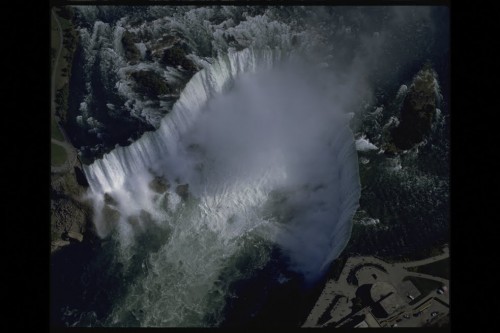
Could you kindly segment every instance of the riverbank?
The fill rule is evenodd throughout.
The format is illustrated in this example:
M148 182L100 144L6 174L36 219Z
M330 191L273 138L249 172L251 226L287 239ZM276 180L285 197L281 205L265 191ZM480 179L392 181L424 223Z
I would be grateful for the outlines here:
M51 210L51 253L74 242L84 242L84 234L88 231L91 220L92 211L90 203L84 197L87 185L83 176L77 150L73 147L60 123L66 116L67 104L68 88L69 76L71 72L72 61L77 41L77 35L71 20L73 15L70 7L54 7L51 12L51 53L52 57L51 86L51 181L50 188Z

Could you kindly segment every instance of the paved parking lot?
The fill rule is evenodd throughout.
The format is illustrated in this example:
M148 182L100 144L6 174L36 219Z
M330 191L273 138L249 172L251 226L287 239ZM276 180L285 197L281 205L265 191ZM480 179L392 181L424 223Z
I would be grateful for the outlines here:
M358 318L361 314L366 318L364 323L358 323L359 327L371 327L379 325L383 327L418 327L430 325L449 313L449 291L442 293L437 293L437 288L431 291L426 295L421 295L421 291L406 278L410 277L431 280L436 284L449 288L449 281L440 277L408 271L406 267L413 267L426 264L447 258L449 255L447 247L444 252L437 256L418 261L401 263L388 263L374 257L352 257L348 259L337 281L332 279L327 282L323 291L303 326L307 327L330 326L339 327L349 322L349 317ZM367 290L376 284L379 289L381 284L385 285L386 295L366 306L356 313L352 313L353 300L356 296L359 287L363 286ZM323 316L328 309L330 313L330 319L319 324L319 318ZM348 283L348 276L355 276L358 284ZM334 300L336 305L331 306ZM413 305L415 300L419 301Z

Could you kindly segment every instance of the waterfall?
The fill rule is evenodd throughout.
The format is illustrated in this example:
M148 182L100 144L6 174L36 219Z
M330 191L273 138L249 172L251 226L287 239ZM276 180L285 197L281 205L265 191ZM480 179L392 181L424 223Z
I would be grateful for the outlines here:
M202 70L193 76L182 92L178 100L174 105L171 114L163 118L159 129L154 132L147 132L138 140L126 147L118 147L90 165L83 167L93 193L106 193L122 186L127 176L143 170L153 165L158 156L171 153L176 150L176 145L180 135L188 129L210 97L222 92L225 86L241 73L254 71L264 66L271 67L274 61L280 57L279 51L274 51L267 49L257 51L252 49L246 49L240 52L231 51L226 55L219 56L210 67Z
M261 50L249 49L220 55L211 65L194 75L182 92L171 113L166 115L156 131L147 133L127 147L118 147L83 169L91 187L89 195L94 201L96 231L102 237L116 237L119 242L117 257L128 269L140 265L142 272L137 274L127 293L117 303L104 326L206 326L209 312L216 324L224 319L221 312L229 284L220 282L223 269L250 248L259 252L258 260L251 263L253 270L263 266L269 259L271 246L279 246L290 258L290 268L302 273L308 279L317 279L343 249L349 240L352 224L351 220L357 208L360 194L357 154L353 136L346 118L307 83L293 76L275 79L270 71L285 58L281 51L266 48ZM164 178L170 185L155 193L150 186L155 177ZM155 230L149 237L160 240L149 243L137 240L149 230ZM188 183L188 198L183 198L179 186ZM234 272L225 282L246 277Z

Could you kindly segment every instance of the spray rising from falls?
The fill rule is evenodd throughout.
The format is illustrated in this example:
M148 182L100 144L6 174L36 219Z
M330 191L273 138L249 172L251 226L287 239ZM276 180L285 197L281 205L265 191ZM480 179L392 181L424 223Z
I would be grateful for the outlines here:
M157 131L147 133L128 147L120 147L84 168L94 201L97 231L101 237L113 236L119 240L118 257L127 268L141 257L141 271L137 273L126 294L118 301L105 325L160 326L206 326L209 315L211 324L220 324L227 285L221 284L221 274L246 248L259 253L257 261L250 263L256 270L268 261L270 244L278 245L290 259L290 268L301 273L308 279L316 279L340 253L350 237L351 219L357 208L360 192L357 157L353 136L342 110L320 93L316 86L301 73L281 64L284 57L279 51L247 49L221 56L210 66L195 75L186 86L171 113L165 117ZM149 230L155 230L154 237L143 240ZM237 274L225 280L243 278Z

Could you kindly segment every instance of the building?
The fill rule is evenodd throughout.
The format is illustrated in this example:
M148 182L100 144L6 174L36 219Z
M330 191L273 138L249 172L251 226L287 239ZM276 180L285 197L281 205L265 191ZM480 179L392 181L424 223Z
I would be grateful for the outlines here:
M363 321L354 326L354 328L368 328L369 326L366 321Z
M379 304L382 308L387 314L388 315L390 315L405 305L405 303L399 295L395 293L392 293L380 301Z
M365 320L363 320L367 323L368 327L380 327L380 325L374 317L369 311L367 314L366 312Z
M373 302L375 303L373 311L375 315L379 318L387 317L406 304L404 300L400 297L395 288L390 284L386 282L378 282L373 284L370 290L370 295Z
M406 297L406 301L409 303L410 302L414 299L420 296L421 294L420 292L416 287L410 280L405 280L407 281L403 281L398 285L399 293L402 297Z

